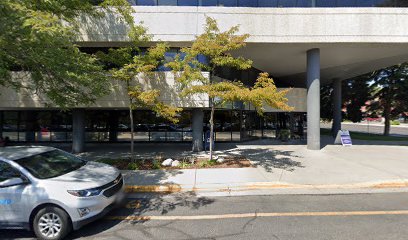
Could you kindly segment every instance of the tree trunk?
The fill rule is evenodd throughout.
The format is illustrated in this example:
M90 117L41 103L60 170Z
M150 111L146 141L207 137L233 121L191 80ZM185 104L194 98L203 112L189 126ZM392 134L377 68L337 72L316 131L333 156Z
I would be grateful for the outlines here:
M384 116L385 120L384 127L384 131L383 135L385 136L389 136L390 132L390 127L391 109L391 105L390 101L386 100L384 107Z
M131 129L131 161L134 162L134 129L133 114L133 110L131 105L129 108L130 123Z
M134 162L134 129L133 112L133 101L131 97L129 95L129 114L131 130L131 162ZM130 87L130 83L131 82L127 81L127 88L129 92Z
M209 160L212 160L213 152L213 144L214 138L213 140L214 132L214 112L215 110L214 99L211 99L211 107L210 122L209 120L210 126L210 140L209 138L210 144L210 156Z

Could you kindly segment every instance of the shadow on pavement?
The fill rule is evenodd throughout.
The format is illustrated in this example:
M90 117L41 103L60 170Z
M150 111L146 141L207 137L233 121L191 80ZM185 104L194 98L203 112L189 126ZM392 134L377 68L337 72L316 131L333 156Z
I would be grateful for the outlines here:
M157 194L151 194L146 197L130 199L124 204L124 206L109 213L105 218L92 223L73 233L68 236L68 239L74 239L98 235L98 238L102 237L106 237L110 239L129 239L119 235L121 231L124 228L131 226L132 231L138 231L145 235L149 233L145 230L146 226L141 224L149 221L149 219L123 220L113 220L107 219L111 216L124 218L129 217L150 216L157 216L170 214L173 211L179 210L178 211L177 215L181 215L186 211L189 215L194 214L194 210L197 210L202 207L212 204L216 200L206 197L197 197L194 192L183 192L169 195ZM117 227L122 221L128 223L128 226ZM170 221L155 227L165 227L173 221Z
M294 171L298 168L302 168L304 167L298 159L303 158L297 154L293 151L287 151L268 149L235 149L230 151L240 155L244 156L251 161L252 165L256 167L260 167L264 168L268 172L273 172L273 169L282 169L288 171Z

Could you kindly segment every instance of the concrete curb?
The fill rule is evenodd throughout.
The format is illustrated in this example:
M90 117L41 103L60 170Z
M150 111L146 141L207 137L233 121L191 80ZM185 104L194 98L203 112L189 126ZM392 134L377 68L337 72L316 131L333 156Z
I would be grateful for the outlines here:
M293 184L281 182L256 182L240 184L204 184L201 186L181 185L175 184L151 185L126 185L126 193L165 193L188 192L192 191L195 192L239 192L259 190L311 190L336 190L334 189L343 190L370 189L374 190L385 189L399 189L408 188L408 180L401 180L395 181L372 182L366 183L344 184Z

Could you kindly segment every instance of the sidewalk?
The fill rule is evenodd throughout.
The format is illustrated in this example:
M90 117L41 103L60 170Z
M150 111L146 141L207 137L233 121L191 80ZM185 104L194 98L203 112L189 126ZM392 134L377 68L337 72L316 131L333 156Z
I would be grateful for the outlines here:
M231 155L242 155L247 157L255 167L251 168L169 170L155 170L123 171L129 192L163 192L194 191L199 194L214 195L280 194L318 194L383 192L398 191L408 191L408 146L368 145L375 143L358 142L350 148L337 145L327 145L320 151L313 151L307 150L305 145L279 145L271 140L259 140L257 141L234 144L229 143L218 147L223 148L214 154L220 156ZM168 149L164 148L166 156L175 158L191 153L188 146L174 144ZM151 154L159 154L151 149L157 150L157 146L149 148L144 145L142 155ZM84 157L92 158L102 155L89 153ZM116 154L112 150L110 154ZM325 138L326 142L331 140Z

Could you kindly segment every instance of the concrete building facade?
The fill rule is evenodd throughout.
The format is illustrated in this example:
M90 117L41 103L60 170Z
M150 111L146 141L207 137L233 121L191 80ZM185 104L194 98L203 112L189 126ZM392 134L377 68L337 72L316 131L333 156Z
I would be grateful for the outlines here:
M216 110L216 141L240 141L257 137L276 137L280 129L288 128L296 135L301 136L305 131L309 149L320 149L320 85L334 84L334 128L339 130L341 119L341 81L373 70L408 61L408 7L403 1L385 0L240 0L201 0L183 1L139 0L131 2L135 7L134 22L142 22L154 36L154 42L164 41L169 43L171 50L165 57L171 59L181 47L187 46L198 35L202 33L206 16L216 18L222 31L236 25L240 25L240 33L250 35L247 46L233 54L252 59L254 68L248 71L236 71L226 68L219 77L219 81L239 79L248 83L253 82L258 72L269 72L279 88L292 88L288 95L289 103L295 109L291 113L268 109L264 117L259 117L250 105L233 103ZM45 100L28 92L18 92L8 89L0 89L0 134L19 142L73 141L74 152L83 151L85 141L129 141L129 129L126 107L127 103L125 90L118 84L111 95L98 100L93 106L86 106L67 112L60 112ZM167 123L148 111L141 109L135 113L136 141L192 141L195 150L201 150L203 136L208 120L208 97L203 94L186 99L177 96L177 84L168 69L162 68L155 76L162 79L161 84L152 86L145 82L145 88L160 88L162 100L185 109L180 117L180 124L174 125ZM85 18L81 31L81 39L77 42L85 52L127 45L126 26L118 22L114 15L110 15L102 21L95 22Z

